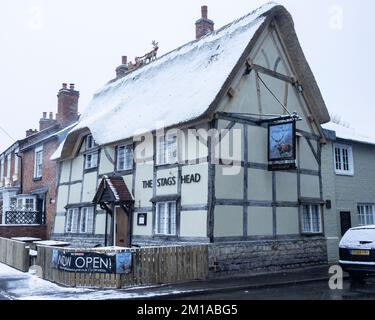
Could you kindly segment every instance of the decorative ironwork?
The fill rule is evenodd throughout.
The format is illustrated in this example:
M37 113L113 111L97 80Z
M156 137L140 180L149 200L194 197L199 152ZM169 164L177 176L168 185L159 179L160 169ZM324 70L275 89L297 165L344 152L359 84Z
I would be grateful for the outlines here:
M17 225L24 224L28 225L33 224L43 225L45 223L43 214L41 212L35 211L6 211L5 218L5 224L13 224Z

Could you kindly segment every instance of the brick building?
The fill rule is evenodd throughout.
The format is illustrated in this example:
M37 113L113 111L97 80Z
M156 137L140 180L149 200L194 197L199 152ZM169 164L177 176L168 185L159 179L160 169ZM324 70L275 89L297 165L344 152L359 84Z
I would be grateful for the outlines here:
M46 225L46 231L45 238L49 238L54 216L56 191L57 168L55 162L50 160L51 156L56 150L68 132L74 125L78 119L78 106L79 94L72 83L69 87L64 83L58 94L58 105L56 118L51 111L48 116L45 111L39 122L39 130L28 129L25 138L16 142L0 156L0 190L1 224L6 225ZM19 230L9 233L9 227L5 236L19 236Z

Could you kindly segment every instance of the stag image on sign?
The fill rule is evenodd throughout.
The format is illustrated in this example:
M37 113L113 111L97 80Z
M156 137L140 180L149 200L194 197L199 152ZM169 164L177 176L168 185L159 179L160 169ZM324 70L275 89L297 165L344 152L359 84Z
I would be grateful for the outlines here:
M295 160L295 121L291 122L274 124L269 124L269 146L268 155L269 161L276 161Z

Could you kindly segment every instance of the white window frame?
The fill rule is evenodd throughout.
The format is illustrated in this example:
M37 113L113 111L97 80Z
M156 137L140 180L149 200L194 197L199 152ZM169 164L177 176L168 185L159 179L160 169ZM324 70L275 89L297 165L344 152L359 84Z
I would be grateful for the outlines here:
M77 234L78 232L78 228L79 212L79 208L70 208L69 210L68 208L66 215L66 219L65 232L68 233Z
M84 207L82 208L81 209L79 223L79 233L88 234L93 233L94 225L94 208L92 207Z
M173 164L178 162L178 135L176 134L166 134L168 135L163 135L157 136L157 148L156 153L157 165Z
M17 197L17 210L24 211L36 211L36 196L21 196ZM33 202L33 206L28 208L27 206L27 202L28 202L31 201Z
M302 208L302 233L305 234L322 234L323 232L322 210L322 209L320 204L304 204ZM318 220L319 218L318 224L319 222L318 230L314 230L314 208L317 208L318 212ZM305 222L308 221L308 229L307 231L306 226ZM308 215L307 220L305 216L307 212Z
M4 183L3 182L4 176L4 158L3 156L0 160L0 184Z
M117 154L116 167L117 171L121 171L132 170L133 168L134 155L133 152L133 145L134 144L131 143L127 144L121 145L117 147ZM121 167L120 163L124 164Z
M86 137L85 142L86 150L90 150L96 148L97 146L97 145L92 135L91 134Z
M358 222L359 226L362 226L371 225L375 224L375 204L359 204L357 205L358 217Z
M6 176L9 180L11 177L11 154L8 154L6 157L7 165L7 169Z
M12 180L15 181L19 180L18 179L18 171L19 159L17 155L19 153L19 149L16 149L14 153L14 167Z
M177 236L177 205L176 201L167 201L165 202L160 202L156 203L156 215L154 233L159 236ZM163 221L159 220L163 217ZM169 210L173 208L173 210Z
M353 148L351 145L339 144L334 144L333 147L333 155L335 174L340 175L353 176L354 174ZM347 166L347 168L344 167Z
M34 178L42 178L43 160L43 146L36 148L34 152ZM41 157L38 156L42 155L41 156Z
M85 156L85 170L93 169L98 167L98 161L99 153L98 151L94 151L96 152L88 153ZM96 160L93 160L94 159Z

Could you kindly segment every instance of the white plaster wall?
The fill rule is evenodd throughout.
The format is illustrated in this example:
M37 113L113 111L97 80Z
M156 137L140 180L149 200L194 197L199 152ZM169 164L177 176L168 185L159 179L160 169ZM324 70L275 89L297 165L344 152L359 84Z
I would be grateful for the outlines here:
M152 228L152 212L147 212L147 225L145 226L138 226L137 223L137 212L134 213L133 224L133 234L139 236L152 236L153 233Z
M194 165L186 166L182 168L182 175L189 175L199 173L201 176L201 181L198 183L192 183L188 184L186 183L182 184L181 189L181 205L196 204L207 204L208 196L208 164L201 164L199 165Z
M313 198L320 198L319 185L319 176L301 175L301 195L302 197Z
M268 164L268 153L267 149L268 143L267 138L268 140L268 130L262 127L248 126L248 158L249 162L253 163Z
M70 186L69 199L69 204L77 204L81 202L81 193L82 183L75 183L77 184L73 184Z
M72 172L71 181L78 181L82 180L83 172L83 168L84 156L82 155L80 155L78 156L72 160Z
M207 211L181 211L181 216L180 237L207 237Z
M153 189L151 188L144 189L143 186L142 181L146 181L154 179L153 178L153 166L148 164L139 164L138 166L137 164L136 174L135 197L136 205L140 205L142 207L149 207L153 205L150 201L153 195Z
M293 173L281 172L276 172L276 197L277 201L287 201L296 202L298 201L297 178L297 174Z
M55 219L54 229L54 233L64 233L65 231L65 216L56 216Z
M300 234L299 225L299 215L298 208L277 208L276 215L277 234L280 235L295 235Z
M99 234L101 235L105 234L105 219L106 215L102 213L96 215L95 233L95 234Z
M248 210L248 236L273 236L273 217L272 208L268 207L250 207Z
M216 197L220 199L243 199L243 187L244 175L243 168L238 168L239 173L234 175L227 175L223 174L223 170L224 166L216 165L215 183L215 187Z
M101 150L100 161L99 170L99 174L101 174L110 173L114 171L115 167L114 162L111 162L108 158L106 154L107 151L108 155L112 158L112 161L115 161L115 151L113 147L105 147Z
M272 201L272 173L268 171L264 170L254 169L249 169L248 180L248 200L255 200Z
M127 176L123 176L123 178L127 186L129 191L131 192L129 193L132 193L133 181L133 175L125 175Z
M71 165L71 161L69 160L67 161L60 162L61 168L60 181L58 182L62 183L66 183L69 182L70 176Z
M57 212L61 213L66 211L65 208L65 207L68 203L68 186L64 185L58 187L58 194L56 208L56 212Z
M314 170L318 171L319 170L319 166L309 145L304 137L300 137L299 140L299 152L300 164L300 168L305 169ZM312 141L313 147L317 154L316 146L317 145L316 141Z
M239 236L243 236L243 207L235 206L215 206L214 229L214 237L226 237Z
M97 172L89 172L91 173L86 173L84 176L83 185L82 202L91 202L95 196L97 184Z

